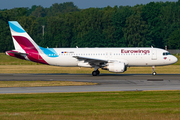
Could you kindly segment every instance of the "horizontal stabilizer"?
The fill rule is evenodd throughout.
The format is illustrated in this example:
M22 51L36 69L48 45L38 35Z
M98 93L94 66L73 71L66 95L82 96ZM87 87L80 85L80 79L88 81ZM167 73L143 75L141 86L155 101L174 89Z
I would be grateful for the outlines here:
M22 53L17 51L7 51L6 54L7 55L11 54L24 56L29 54L26 53Z

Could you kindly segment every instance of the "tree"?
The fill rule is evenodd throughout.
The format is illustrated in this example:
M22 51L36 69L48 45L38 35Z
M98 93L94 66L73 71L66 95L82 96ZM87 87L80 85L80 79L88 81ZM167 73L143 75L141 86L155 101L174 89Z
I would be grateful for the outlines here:
M37 18L39 17L43 17L47 15L46 14L45 10L42 6L38 6L35 10L35 11L32 12L31 15Z
M80 11L77 7L78 6L75 6L73 2L65 2L63 3L59 3L61 4L56 3L51 6L50 8L46 9L47 16L57 16L58 14L67 13L71 12Z
M115 30L113 34L114 38L114 40L116 44L115 46L118 47L125 47L127 46L127 42L125 41L123 29L125 27L126 23L126 19L133 14L134 11L133 10L130 6L124 6L126 7L120 6L118 9L113 12L112 20L112 24L115 28Z
M108 6L103 8L96 8L80 9L71 2L67 2L58 4L58 3L53 4L50 8L44 8L41 6L37 6L35 5L30 8L20 8L8 9L0 10L0 45L2 46L0 49L1 52L9 49L13 49L12 39L10 34L9 29L8 21L18 21L35 41L42 47L73 47L77 46L84 47L119 47L136 46L134 47L143 46L150 46L152 45L156 47L164 48L164 45L168 45L171 48L178 48L178 37L180 26L180 0L176 2L151 2L145 5L127 6L119 6L112 7ZM42 34L42 25L45 25L45 29L44 37Z
M17 16L16 14L17 17L23 16L26 16L27 14L27 8L17 8L16 11Z
M161 24L161 20L159 16L161 15L160 9L161 9L163 3L161 2L151 2L148 4L143 6L142 9L141 18L142 16L143 21L147 21L149 33L148 36L150 36L153 41L152 40L152 45L155 45L155 47L159 47L164 48L163 39L161 33L162 29L163 31L163 26Z
M81 40L79 40L78 39L77 46L82 47L106 47L108 43L107 42L104 38L104 36L97 30L90 29L90 31L88 33L84 34L84 35Z
M172 33L169 37L168 45L170 49L180 49L180 30L177 30L173 32Z
M126 40L129 47L142 47L146 46L146 41L148 40L147 37L147 33L149 32L147 23L144 21L143 20L141 16L141 12L142 6L136 6L138 7L134 7L135 14L132 15L126 19L126 25L123 29L125 40Z
M33 5L29 10L28 8L27 15L27 16L31 15L32 12L36 10L35 9L39 6Z

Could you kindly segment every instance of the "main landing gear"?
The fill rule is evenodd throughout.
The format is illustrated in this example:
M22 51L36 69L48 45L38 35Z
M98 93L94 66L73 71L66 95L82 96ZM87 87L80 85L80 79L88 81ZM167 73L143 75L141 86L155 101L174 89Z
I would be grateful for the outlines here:
M100 73L99 69L98 71L99 67L100 66L95 66L94 69L93 73L92 71L92 76L98 76Z
M153 71L152 75L154 76L158 74L155 72L155 66L152 66Z
M94 76L98 76L100 73L100 72L97 68L97 70L92 72L93 77Z

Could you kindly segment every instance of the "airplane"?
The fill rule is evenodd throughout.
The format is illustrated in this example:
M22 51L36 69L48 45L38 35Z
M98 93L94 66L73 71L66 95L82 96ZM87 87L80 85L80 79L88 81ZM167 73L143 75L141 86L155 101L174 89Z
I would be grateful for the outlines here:
M163 66L173 64L177 62L177 58L169 53L168 51L159 48L147 47L136 47L128 48L130 47L122 48L77 48L79 47L73 48L44 48L37 45L34 41L22 27L17 21L8 21L13 41L15 49L15 50L6 51L6 55L12 56L17 58L44 64L49 65L55 66L70 67L81 67L94 68L94 71L92 73L93 76L98 76L100 73L99 69L106 70L116 73L122 73L126 71L128 66L129 67L143 67L152 66L153 70L152 76L157 74L155 71L155 66Z

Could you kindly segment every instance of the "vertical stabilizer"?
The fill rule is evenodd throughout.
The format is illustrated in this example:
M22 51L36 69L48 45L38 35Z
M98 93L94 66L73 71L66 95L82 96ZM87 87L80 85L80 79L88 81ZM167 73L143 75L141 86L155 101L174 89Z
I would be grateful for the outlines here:
M8 21L9 25L13 41L15 49L16 50L20 51L24 51L26 49L31 49L35 48L38 49L39 47L27 33L21 26L17 21L9 21L9 23Z
M10 56L17 57L17 58L24 59L40 63L47 64L48 64L42 57L43 51L42 53L41 47L38 46L34 41L21 26L17 21L8 21L13 41L15 49L16 50L7 51L6 54Z

